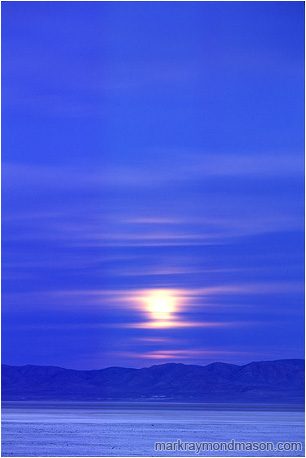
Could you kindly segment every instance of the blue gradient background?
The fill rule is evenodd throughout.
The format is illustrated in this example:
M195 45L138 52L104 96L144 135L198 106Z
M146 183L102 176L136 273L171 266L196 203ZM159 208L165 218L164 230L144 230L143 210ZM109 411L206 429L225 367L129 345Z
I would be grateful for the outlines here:
M116 365L139 367L167 361L203 364L214 361L244 363L254 360L304 357L304 2L2 2L2 362L9 364L37 364L89 369ZM219 322L220 326L191 326L167 329L141 329L132 325L145 319L143 312L124 300L130 293L162 287L187 292L191 298L181 312L181 319L190 322Z

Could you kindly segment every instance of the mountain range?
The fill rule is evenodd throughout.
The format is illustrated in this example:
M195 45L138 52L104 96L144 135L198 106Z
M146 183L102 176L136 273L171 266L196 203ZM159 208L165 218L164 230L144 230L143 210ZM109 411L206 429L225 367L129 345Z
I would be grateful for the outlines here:
M300 359L288 359L285 360L254 362L244 365L237 365L217 362L204 366L172 363L152 366L147 368L138 369L118 367L113 367L97 370L74 370L51 366L36 366L32 365L20 366L2 365L2 401L42 400L100 401L109 400L161 400L209 402L243 402L286 403L301 404L304 400L305 361Z

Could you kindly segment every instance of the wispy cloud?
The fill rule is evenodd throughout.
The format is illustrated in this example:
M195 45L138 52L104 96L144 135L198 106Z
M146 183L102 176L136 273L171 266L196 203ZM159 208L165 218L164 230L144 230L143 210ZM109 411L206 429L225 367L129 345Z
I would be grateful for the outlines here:
M44 313L62 313L68 316L81 313L85 313L87 317L85 327L92 328L135 329L144 330L202 328L210 329L227 328L244 328L252 326L262 328L276 316L272 314L275 304L268 305L271 297L287 297L289 302L291 294L303 294L304 288L303 283L293 282L263 283L222 285L213 287L187 288L114 289L96 290L66 290L34 292L10 293L2 294L6 304L4 317L19 309L21 300L25 305L29 313L41 312L43 306ZM279 306L278 317L278 324L283 325L280 317L295 316L297 312L293 305L289 307L284 304ZM98 313L100 318L97 322L91 319ZM81 328L83 324L71 324ZM266 298L263 302L257 298ZM244 298L242 303L238 297Z
M156 362L160 364L160 360L169 361L186 360L190 363L191 362L198 364L207 364L212 361L220 360L222 361L227 360L231 361L236 358L249 362L251 358L258 357L259 353L255 351L229 350L216 349L194 348L189 348L187 349L166 349L150 350L141 352L136 350L124 351L115 351L110 353L117 358L126 358L130 360L134 359L140 361L145 365L145 360L156 360Z
M219 153L184 151L176 148L165 150L161 148L157 151L145 151L146 161L122 164L110 163L101 164L100 168L84 169L61 166L20 163L3 162L4 187L25 188L34 188L39 186L42 190L47 187L54 189L93 187L103 189L107 186L126 187L154 187L158 184L180 182L195 180L202 180L206 177L215 176L259 177L264 178L282 177L287 179L294 176L303 178L304 170L304 158L301 152L276 151L270 152ZM154 217L146 219L154 223ZM168 158L165 165L165 157Z
M239 326L246 325L246 323L240 322L212 322L206 321L208 322L200 321L183 321L179 319L175 319L170 321L156 321L138 322L125 324L121 324L120 327L126 328L145 329L161 329L166 328L164 329L173 328L209 328L233 326Z
M258 195L256 183L268 175L272 178L294 180L303 174L303 159L301 155L280 153L273 155L206 154L179 152L171 155L166 164L162 163L159 152L153 165L146 161L121 164L109 163L103 167L83 169L64 166L12 163L4 162L2 167L4 196L3 203L5 211L3 217L4 241L40 241L46 243L53 241L63 246L78 248L107 247L172 247L217 246L230 243L235 238L282 231L303 230L303 203L285 195L281 201L276 189ZM254 178L255 187L245 193L236 189L232 181L224 188L223 180L214 180L205 192L205 200L197 190L197 186L202 186L213 177L223 176L230 181L233 174L237 179ZM52 205L47 207L42 203L52 195ZM179 183L188 185L180 190L175 187Z

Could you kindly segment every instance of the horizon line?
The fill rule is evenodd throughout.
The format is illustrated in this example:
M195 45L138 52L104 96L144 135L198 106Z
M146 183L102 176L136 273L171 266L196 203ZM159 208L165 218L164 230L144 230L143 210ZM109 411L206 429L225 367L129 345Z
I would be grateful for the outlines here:
M69 368L53 365L26 364L22 365L17 365L2 363L1 361L1 367L4 366L20 368L29 367L55 368L66 370L71 370L81 372L99 371L108 369L113 368L127 369L138 370L147 369L158 366L175 365L192 366L203 367L207 367L214 364L221 364L242 367L246 366L250 364L257 363L287 361L304 361L305 363L305 358L283 358L285 359L265 360L251 361L245 364L239 364L217 361L207 364L203 365L199 364L187 364L179 362L171 362L159 364L154 364L150 366L146 366L137 368L133 367L117 366L109 366L98 369L77 369Z

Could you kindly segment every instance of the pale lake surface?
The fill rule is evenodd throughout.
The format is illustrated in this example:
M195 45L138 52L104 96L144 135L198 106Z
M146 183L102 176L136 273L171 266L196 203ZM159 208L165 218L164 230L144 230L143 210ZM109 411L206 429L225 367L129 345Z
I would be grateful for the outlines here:
M72 403L55 402L49 403L27 402L3 402L2 407L2 456L170 456L305 456L304 447L304 414L302 409L289 406L270 406L250 405L170 403L163 402L103 403ZM279 442L301 442L304 450L287 452L273 451L200 451L197 455L196 451L167 451L159 452L154 450L154 442L175 442L179 439L184 442L229 442L233 439L237 442L273 442L275 446Z

